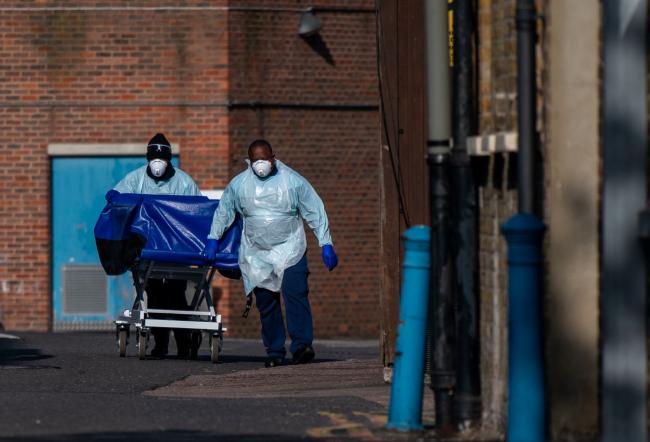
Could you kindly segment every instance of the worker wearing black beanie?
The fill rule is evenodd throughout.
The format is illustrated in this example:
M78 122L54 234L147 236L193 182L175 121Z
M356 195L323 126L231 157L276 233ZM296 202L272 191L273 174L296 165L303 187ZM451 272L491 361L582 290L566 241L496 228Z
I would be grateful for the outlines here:
M171 161L172 155L171 145L165 136L161 133L156 133L150 140L147 146L147 152L146 157L148 161L156 158Z
M119 193L183 195L201 195L198 187L192 178L184 172L171 164L172 154L172 146L163 133L156 133L149 141L146 148L146 154L147 164L131 172L115 186L113 190L109 191L106 197L110 201L114 195ZM184 310L189 310L185 296L186 284L185 280L159 279L149 279L146 289L148 300L148 307L153 309ZM163 357L168 353L169 329L153 328L152 333L155 340L155 347L150 354L155 357ZM190 353L190 335L188 331L183 329L174 329L174 335L180 357L188 357Z

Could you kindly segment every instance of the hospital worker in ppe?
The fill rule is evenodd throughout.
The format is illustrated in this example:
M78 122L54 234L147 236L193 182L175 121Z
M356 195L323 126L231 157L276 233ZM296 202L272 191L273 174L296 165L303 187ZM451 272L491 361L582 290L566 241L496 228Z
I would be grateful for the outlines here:
M163 134L158 133L148 142L146 154L147 164L129 173L106 194L106 200L111 201L114 196L123 193L162 195L184 195L197 196L201 195L198 187L192 178L184 172L171 164L172 152L171 145ZM185 310L189 308L185 297L186 281L166 279L150 279L145 287L149 308ZM150 355L161 358L167 356L170 330L161 328L153 328L152 333L156 343ZM190 336L187 330L175 329L174 333L179 357L186 358L190 356Z
M285 332L280 301L280 292L283 296L287 318L287 327L291 340L290 349L294 363L307 363L314 359L312 314L308 297L308 270L306 254L306 238L303 226L303 218L317 238L325 265L331 271L337 266L338 259L333 249L328 220L322 201L309 182L295 171L280 161L275 159L271 145L266 140L255 140L248 147L248 168L233 179L226 188L215 213L204 254L209 259L214 259L219 239L235 219L237 212L243 217L243 230L238 262L242 273L246 295L250 297L254 291L262 325L262 338L267 353L266 368L284 364L285 352Z

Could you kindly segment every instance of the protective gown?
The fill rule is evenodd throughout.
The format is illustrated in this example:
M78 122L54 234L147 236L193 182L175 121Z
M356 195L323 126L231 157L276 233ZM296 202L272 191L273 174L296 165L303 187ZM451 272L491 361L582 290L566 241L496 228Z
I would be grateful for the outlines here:
M174 168L174 175L166 180L160 180L156 181L147 174L147 169L148 165L145 165L127 174L113 189L121 193L149 194L156 195L162 194L200 196L201 194L199 188L190 176L178 168Z
M280 292L284 270L298 263L306 251L306 239L301 217L305 220L315 235L321 247L326 244L332 244L328 220L322 200L306 179L277 159L275 163L277 172L264 180L257 178L250 167L235 177L226 188L213 218L209 239L219 239L235 218L237 212L243 216L243 230L239 254L239 264L244 282L244 288L247 295L256 287L262 287L275 292Z

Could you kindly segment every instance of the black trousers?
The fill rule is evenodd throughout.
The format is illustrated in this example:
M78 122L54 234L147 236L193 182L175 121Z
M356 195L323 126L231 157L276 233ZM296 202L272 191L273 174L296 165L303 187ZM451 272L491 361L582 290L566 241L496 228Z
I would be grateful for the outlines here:
M182 280L162 279L149 279L145 288L148 299L148 307L154 309L185 310L189 309L185 295L187 285L187 281ZM155 338L155 347L167 349L169 341L169 335L170 329L158 328L152 328L152 334ZM188 349L190 344L190 334L188 330L184 329L174 329L174 335L178 349ZM165 318L165 315L152 315L152 317Z

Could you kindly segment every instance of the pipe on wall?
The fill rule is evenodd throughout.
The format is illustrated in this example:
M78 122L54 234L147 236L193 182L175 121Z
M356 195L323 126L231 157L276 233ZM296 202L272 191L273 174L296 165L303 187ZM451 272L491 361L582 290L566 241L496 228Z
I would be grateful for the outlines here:
M440 429L448 428L452 423L452 402L455 380L453 350L453 343L455 332L451 252L449 239L451 230L449 165L450 159L450 83L448 61L449 54L448 33L448 11L447 0L432 0L425 2L425 15L427 92L428 162L429 166L431 225L431 266L428 338L428 352L431 380L430 386L433 391L436 415L436 427Z
M456 326L455 357L456 387L454 395L454 419L457 426L462 428L473 425L481 418L481 408L479 317L478 248L478 200L471 162L466 147L468 137L476 133L476 112L474 83L473 42L475 35L475 19L474 2L470 0L453 0L453 42L452 123L453 145L451 156L451 197L452 231L453 286L456 302Z

